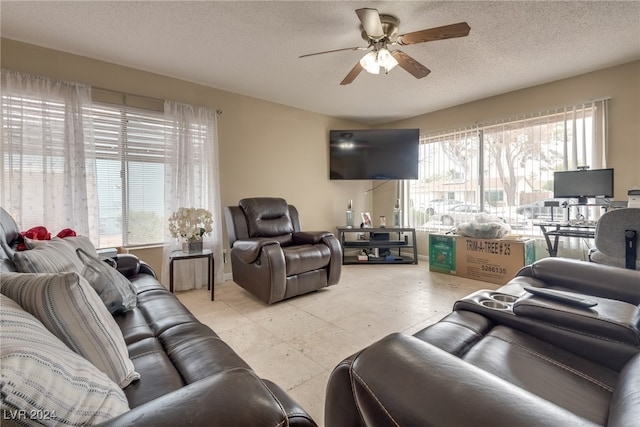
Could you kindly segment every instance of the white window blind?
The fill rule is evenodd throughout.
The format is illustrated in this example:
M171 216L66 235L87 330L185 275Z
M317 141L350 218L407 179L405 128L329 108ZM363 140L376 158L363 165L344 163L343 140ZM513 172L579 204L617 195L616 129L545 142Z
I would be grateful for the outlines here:
M607 100L600 100L492 123L476 125L465 129L421 136L419 180L409 183L409 222L418 229L442 231L456 224L472 220L476 212L495 214L505 219L515 229L532 234L538 230L532 226L530 205L553 197L553 175L555 171L574 170L579 166L588 166L592 169L606 168Z
M100 246L133 246L162 243L164 239L164 231L166 222L164 218L164 185L165 167L164 134L165 121L161 112L139 109L127 106L95 103L92 110L96 148L100 212Z

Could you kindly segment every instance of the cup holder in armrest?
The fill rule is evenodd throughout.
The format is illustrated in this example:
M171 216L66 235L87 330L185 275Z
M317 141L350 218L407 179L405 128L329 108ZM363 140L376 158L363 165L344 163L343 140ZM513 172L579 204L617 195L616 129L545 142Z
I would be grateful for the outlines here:
M471 311L490 316L494 314L500 317L505 316L514 317L513 306L518 299L517 296L507 294L491 290L479 290L457 301L454 305L454 310L464 310Z
M490 298L496 301L504 303L511 304L515 303L518 299L518 297L512 295L499 293L491 293Z
M486 300L481 300L480 303L482 306L487 307L493 309L505 310L509 308L509 304L493 299L490 299Z

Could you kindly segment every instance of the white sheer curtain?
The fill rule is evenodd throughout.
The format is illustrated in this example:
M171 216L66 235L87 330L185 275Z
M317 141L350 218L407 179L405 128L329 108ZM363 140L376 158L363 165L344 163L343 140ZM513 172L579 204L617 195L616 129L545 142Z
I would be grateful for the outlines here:
M2 69L2 142L0 146L0 158L3 182L0 186L0 204L11 213L23 230L42 225L54 234L65 228L71 228L79 234L88 236L97 243L98 225L98 203L96 187L96 157L90 112L91 102L91 90L88 86L43 78Z
M214 268L214 283L224 282L224 274L222 248L222 223L220 203L216 112L205 108L166 101L164 107L167 128L165 134L165 154L167 158L165 165L165 218L169 218L171 213L182 207L205 208L212 213L214 222L212 235L204 238L204 247L213 251L215 261ZM179 291L207 286L207 268L206 259L185 260L174 263L174 290ZM169 257L171 252L180 249L181 243L172 238L167 229L165 236L162 277L165 287L169 282Z

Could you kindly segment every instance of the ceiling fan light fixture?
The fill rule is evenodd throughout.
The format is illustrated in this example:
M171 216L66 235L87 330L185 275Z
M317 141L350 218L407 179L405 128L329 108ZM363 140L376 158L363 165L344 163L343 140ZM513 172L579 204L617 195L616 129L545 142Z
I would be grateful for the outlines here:
M377 62L380 67L384 68L386 74L391 70L398 65L398 61L394 58L389 50L385 48L382 48L378 50L377 58Z
M387 73L399 64L398 62L387 48L382 47L378 49L368 52L360 61L360 65L368 72L372 74L379 74L382 68L386 74Z
M364 41L368 43L367 47L358 47L338 49L303 55L300 58L316 55L351 50L371 50L357 62L341 82L340 85L347 85L352 83L360 74L364 70L372 74L379 74L381 67L386 74L398 65L417 79L425 77L432 71L399 49L391 51L386 46L399 45L403 46L448 39L469 36L470 26L465 22L458 23L420 30L398 35L399 20L394 15L380 14L376 8L360 8L355 11L360 21L361 34Z
M380 69L380 65L378 64L377 57L377 51L371 51L366 54L360 61L360 65L368 72L372 74L379 74Z

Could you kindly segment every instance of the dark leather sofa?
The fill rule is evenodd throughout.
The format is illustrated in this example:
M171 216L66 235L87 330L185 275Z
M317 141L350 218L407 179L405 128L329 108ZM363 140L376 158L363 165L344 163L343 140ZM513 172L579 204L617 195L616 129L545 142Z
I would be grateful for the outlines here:
M453 312L440 321L412 335L392 334L341 362L334 370L328 382L324 421L331 427L358 426L600 426L630 427L640 425L640 272L568 259L546 258L522 269L514 279L496 291L480 290L456 302ZM589 307L533 295L524 288L552 289L566 291L597 305Z
M137 291L138 307L115 317L123 335L136 370L142 378L124 388L131 410L103 425L124 426L248 426L317 426L310 416L284 391L274 383L262 379L211 329L197 320L180 302L177 298L158 282L152 269L132 255L119 255L116 261L118 270L129 278ZM15 271L11 258L20 235L16 224L6 211L0 208L0 271Z

